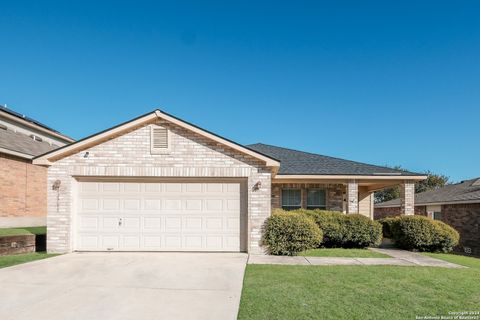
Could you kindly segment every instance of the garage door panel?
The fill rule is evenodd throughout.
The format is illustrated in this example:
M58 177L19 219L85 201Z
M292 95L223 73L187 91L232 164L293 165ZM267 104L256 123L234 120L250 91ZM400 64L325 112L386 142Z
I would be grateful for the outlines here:
M113 249L117 249L119 248L120 240L120 236L116 235L104 235L101 237L102 247L104 249L110 250Z
M162 218L160 217L144 217L143 221L144 223L144 230L149 231L160 231L163 224L162 222Z
M136 231L140 231L141 223L141 218L139 217L126 217L122 219L122 229L128 232L133 230Z
M80 201L81 208L80 209L84 211L91 211L98 210L99 208L99 201L98 199L86 198Z
M79 198L77 209L76 249L81 250L174 251L240 251L240 215L241 208L240 183L184 183L94 182L81 182L79 188Z
M119 227L120 216L103 216L99 219L101 219L101 226L103 230L109 230L109 231L113 230L117 230Z
M139 211L141 208L140 204L142 200L138 199L125 199L123 202L123 209L126 211Z
M139 250L141 247L140 242L141 244L141 240L140 236L130 235L132 236L124 236L123 239L123 248L133 250Z
M133 192L137 193L141 192L141 186L143 186L139 183L123 183L122 186L123 186L123 190L121 190L125 193Z
M173 211L180 211L182 208L182 201L178 199L167 199L169 200L164 200L164 204L163 208L164 210Z
M118 193L120 190L120 184L118 183L100 183L101 189L104 193L114 193L112 192Z
M99 246L99 237L95 235L81 235L83 236L79 237L81 247L85 249L98 250Z
M161 238L163 237L157 235L156 237L155 235L151 236L148 235L143 237L143 247L148 250L161 250L162 246L162 242Z
M102 202L102 209L105 210L117 210L117 212L120 208L120 200L118 199L105 198Z
M183 219L183 230L186 231L192 231L197 232L202 231L203 218L199 217L187 217Z
M173 234L175 235L168 235L168 234L164 236L165 248L165 249L170 250L181 250L182 248L182 237L179 235Z
M161 200L157 199L144 199L143 202L143 208L144 212L147 211L156 211L154 212L161 210Z
M95 231L97 230L99 225L98 218L97 216L81 216L79 220L79 224L80 230L91 231Z
M223 228L223 218L219 217L207 217L205 220L205 226L206 230L210 231L213 230L220 230L220 232Z
M169 217L165 217L165 231L168 232L176 232L181 230L182 224L182 217L170 216Z

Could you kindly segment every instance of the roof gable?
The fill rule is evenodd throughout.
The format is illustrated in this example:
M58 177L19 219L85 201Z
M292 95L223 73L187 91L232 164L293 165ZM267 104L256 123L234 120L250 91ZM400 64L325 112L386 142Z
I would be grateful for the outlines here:
M89 148L96 145L100 144L113 138L124 134L135 128L154 121L159 118L170 122L174 124L194 132L233 149L253 157L264 162L266 166L277 167L281 164L277 160L265 155L245 147L232 141L219 136L159 110L154 111L118 125L60 148L50 152L41 155L34 158L33 163L40 165L49 165L58 160L75 153Z

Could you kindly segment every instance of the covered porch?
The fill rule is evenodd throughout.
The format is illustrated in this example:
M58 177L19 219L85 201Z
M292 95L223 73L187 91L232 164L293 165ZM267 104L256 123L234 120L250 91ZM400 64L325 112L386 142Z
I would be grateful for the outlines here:
M361 214L373 219L374 207L374 192L386 188L400 185L401 193L401 213L407 215L413 215L415 206L415 182L420 181L426 178L425 176L386 176L382 175L374 176L328 176L310 175L306 176L294 175L277 175L272 180L272 192L271 201L272 209L277 209L292 210L301 208L306 209L319 209L337 211L343 212L347 214Z

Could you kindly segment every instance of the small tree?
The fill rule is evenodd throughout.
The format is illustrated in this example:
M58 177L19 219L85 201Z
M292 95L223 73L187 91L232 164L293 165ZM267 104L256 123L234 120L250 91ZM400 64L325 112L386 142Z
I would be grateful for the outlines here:
M427 179L422 181L417 182L415 185L415 193L426 192L424 191L434 190L438 189L446 185L451 183L448 176L440 174L436 174L428 170L429 171L425 171L425 175L427 175ZM375 203L379 203L399 198L400 196L400 186L396 186L391 188L386 188L375 193L374 198ZM407 171L400 166L396 166L392 169Z
M418 193L431 190L435 190L445 186L445 185L450 183L449 178L448 176L440 174L436 174L430 171L426 171L425 174L429 176L426 180L420 181L415 184L415 193Z

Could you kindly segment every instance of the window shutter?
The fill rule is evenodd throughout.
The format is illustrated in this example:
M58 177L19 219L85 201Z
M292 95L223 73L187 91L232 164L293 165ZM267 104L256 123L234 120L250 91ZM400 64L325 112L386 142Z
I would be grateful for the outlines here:
M165 151L169 149L169 134L168 129L165 128L160 126L153 125L151 128L151 150L152 152Z

